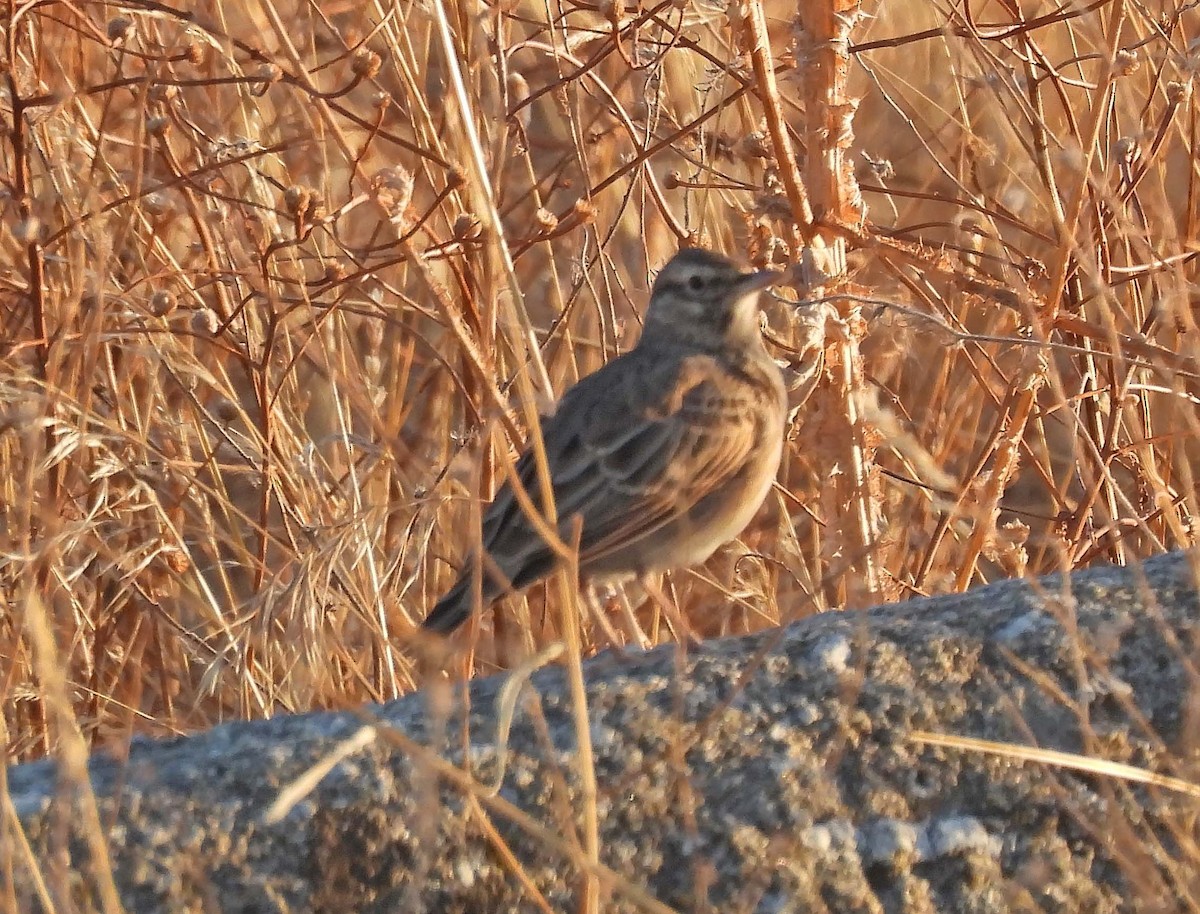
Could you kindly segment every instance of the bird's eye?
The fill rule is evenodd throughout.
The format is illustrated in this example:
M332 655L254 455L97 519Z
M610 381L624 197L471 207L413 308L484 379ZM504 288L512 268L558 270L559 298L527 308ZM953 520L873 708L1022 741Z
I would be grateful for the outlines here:
M688 279L687 284L689 289L694 292L700 291L704 286L704 279L699 275L693 274Z

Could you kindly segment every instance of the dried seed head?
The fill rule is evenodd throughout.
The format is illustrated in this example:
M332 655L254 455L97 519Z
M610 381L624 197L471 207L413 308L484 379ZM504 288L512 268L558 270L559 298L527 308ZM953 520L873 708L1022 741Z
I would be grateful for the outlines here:
M184 51L184 55L187 62L194 66L198 66L202 64L205 58L205 47L197 42L191 42L186 47Z
M153 293L149 300L149 310L156 316L163 317L168 315L176 309L177 305L177 301L175 297L171 292L164 290L158 290Z
M385 212L389 221L398 226L402 226L408 222L408 208L412 198L415 182L412 172L397 165L379 170L371 180L370 185L372 193L376 201Z
M258 71L257 76L261 83L251 89L251 94L256 97L264 96L271 85L279 81L283 75L282 69L277 65L273 63L266 63L261 66Z
M1185 103L1190 96L1191 88L1191 80L1187 81L1171 81L1166 84L1165 90L1168 101L1173 105L1177 105Z
M581 198L576 201L572 208L573 213L580 224L589 224L595 220L595 206L588 200Z
M134 28L134 23L130 18L123 16L116 16L107 23L106 30L107 36L110 42L116 44L124 42L133 34Z
M220 323L215 312L209 308L201 308L194 312L190 321L191 330L196 334L208 337L216 336Z
M303 185L291 185L284 192L284 203L287 210L293 217L298 232L303 231L314 222L323 218L327 211L323 199L317 190Z
M165 194L158 192L153 192L146 195L142 201L142 206L147 213L153 216L160 216L167 212L170 207L168 199Z
M453 224L453 236L460 241L474 241L479 239L483 233L482 221L474 213L460 213Z
M762 131L753 131L742 138L737 145L737 151L744 156L759 159L772 159L774 155L766 136Z
M1115 73L1120 76L1129 76L1138 70L1140 66L1140 62L1134 51L1126 48L1120 48L1115 55L1113 65Z
M283 199L287 211L293 215L303 215L311 206L314 193L312 189L303 185L292 185L285 189Z
M554 213L543 207L539 207L534 215L534 221L543 234L554 230L558 224L558 218Z
M867 172L872 178L878 181L882 181L890 179L895 176L895 170L890 160L883 158L874 158L867 152L863 150L862 157L866 165Z
M711 155L717 159L734 159L741 138L724 131L714 131L707 137L707 144Z
M227 426L237 421L241 414L237 404L227 398L221 397L217 401L212 408L212 413L223 425Z
M380 72L382 61L378 54L366 48L360 48L354 55L351 66L352 71L358 79L372 79Z
M1024 260L1020 266L1020 272L1024 280L1031 283L1035 280L1045 280L1048 276L1048 271L1045 263L1034 258L1029 257Z
M182 574L186 572L190 569L191 565L190 561L185 553L176 547L165 547L161 553L167 566L170 570L177 574Z

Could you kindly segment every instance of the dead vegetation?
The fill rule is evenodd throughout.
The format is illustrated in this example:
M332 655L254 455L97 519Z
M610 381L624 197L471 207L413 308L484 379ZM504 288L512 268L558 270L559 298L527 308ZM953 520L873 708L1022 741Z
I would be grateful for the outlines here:
M770 265L804 262L807 281L769 306L769 340L790 369L798 408L777 491L748 535L705 569L672 575L665 591L705 636L754 630L828 608L960 589L1000 577L1132 559L1192 542L1195 406L1191 277L1196 215L1190 14L1108 3L1021 20L997 7L966 15L884 9L839 20L853 42L847 89L818 82L816 22L789 23L785 7L565 7L553 14L522 4L380 11L275 7L226 23L134 3L107 20L27 9L8 32L6 172L0 456L3 514L5 709L12 758L30 758L54 747L26 630L38 616L49 629L86 739L118 746L129 732L181 733L225 719L385 699L415 687L406 638L461 561L477 512L538 409L635 338L648 276L680 243L703 243ZM474 658L480 671L558 637L559 619L539 589L485 619ZM654 599L612 595L604 611L670 639ZM753 48L765 22L771 54ZM584 650L605 642L586 624Z
M634 341L650 275L680 244L711 245L759 265L801 264L796 285L768 306L768 342L790 369L797 407L776 492L744 538L701 569L670 574L663 593L705 637L753 631L829 609L963 589L989 580L1136 559L1194 542L1197 363L1192 305L1197 209L1196 13L1189 4L884 4L874 7L686 2L541 5L507 0L498 4L262 4L234 16L135 2L102 6L10 5L4 27L4 193L0 245L0 700L10 761L47 754L76 726L86 745L120 750L131 733L182 734L226 720L384 700L416 689L412 628L453 577L487 498L534 420L564 387ZM557 583L485 614L466 665L485 674L562 638ZM635 620L653 643L673 638L659 600L633 593L605 595L602 610L622 632ZM577 635L583 655L608 643L591 616ZM58 701L45 676L62 671Z

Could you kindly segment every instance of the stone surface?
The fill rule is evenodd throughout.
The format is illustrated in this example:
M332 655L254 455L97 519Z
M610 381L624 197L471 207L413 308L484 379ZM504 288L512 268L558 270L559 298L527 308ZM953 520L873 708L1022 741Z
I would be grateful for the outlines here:
M598 785L600 911L801 912L1084 912L1185 910L1198 899L1195 801L1178 792L982 752L922 744L912 733L926 731L1062 750L1188 779L1196 761L1198 601L1190 557L1173 553L1132 569L1101 568L1064 579L1002 583L960 595L809 619L781 631L711 643L681 659L669 648L628 659L602 657L584 666ZM570 911L579 908L584 821L569 687L562 669L538 672L519 694L499 794L473 796L422 756L380 735L341 761L276 824L264 815L281 791L365 726L352 714L317 714L225 726L192 738L135 745L127 765L96 757L89 765L118 894L128 912ZM78 790L60 785L51 762L12 767L8 773L11 800L59 911L101 909ZM464 741L480 782L497 777L497 712L504 676L472 683L465 730L462 695L418 695L373 710L384 724L461 766ZM38 910L26 855L9 844L19 910Z

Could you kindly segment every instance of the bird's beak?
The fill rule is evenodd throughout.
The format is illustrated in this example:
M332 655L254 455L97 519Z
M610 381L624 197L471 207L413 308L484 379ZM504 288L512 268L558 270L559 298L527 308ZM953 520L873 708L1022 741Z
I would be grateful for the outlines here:
M786 276L783 272L772 270L763 270L744 274L738 279L738 292L745 293L758 291L779 283Z

